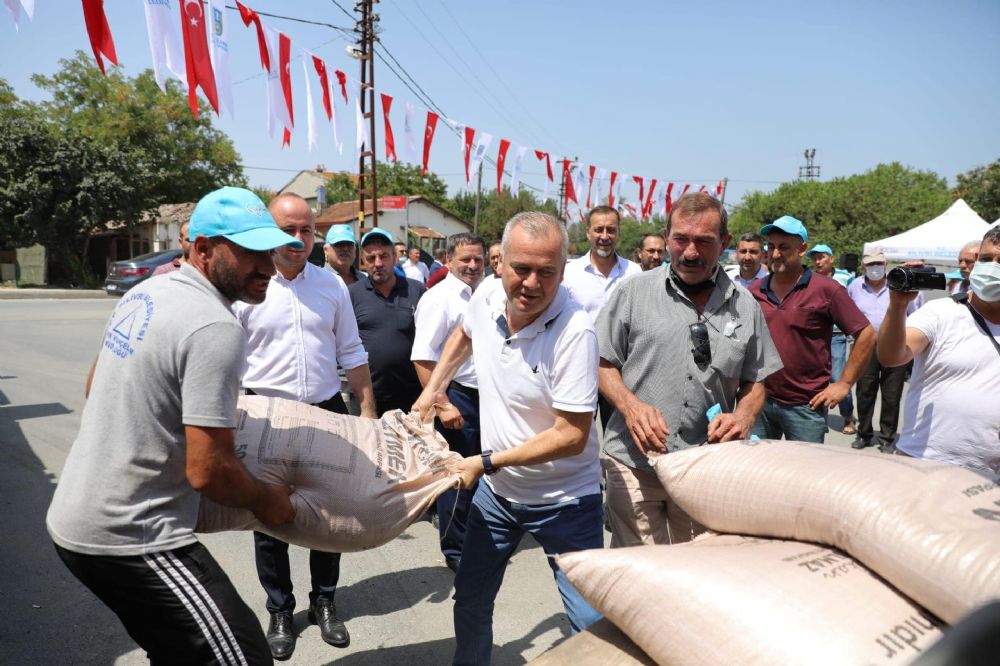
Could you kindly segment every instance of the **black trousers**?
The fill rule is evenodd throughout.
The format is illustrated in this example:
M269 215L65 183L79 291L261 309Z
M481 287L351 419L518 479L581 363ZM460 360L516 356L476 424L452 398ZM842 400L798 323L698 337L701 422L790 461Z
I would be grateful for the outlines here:
M900 405L903 387L907 371L907 366L887 367L879 363L877 355L873 353L856 386L858 418L858 437L866 441L871 441L873 434L873 419L876 399L881 389L881 401L879 441L887 445L893 442L897 432Z
M481 454L478 390L452 382L447 390L448 399L462 413L464 424L459 430L446 428L435 418L435 427L448 443L450 450L458 453L464 457ZM447 559L460 559L463 545L471 502L476 488L468 489L450 489L443 492L436 501L441 551Z
M228 577L203 545L196 543L176 549L140 556L101 556L81 554L55 546L57 553L72 573L118 616L128 633L147 654L151 664L273 664L271 654L257 618L239 596Z
M266 606L269 613L290 612L294 610L296 603L293 591L288 553L289 544L266 534L254 531L254 538L256 567L259 580L267 595ZM341 554L310 550L310 569L311 581L310 602L320 597L333 601L339 579ZM314 405L328 411L347 415L348 410L339 392L327 400Z

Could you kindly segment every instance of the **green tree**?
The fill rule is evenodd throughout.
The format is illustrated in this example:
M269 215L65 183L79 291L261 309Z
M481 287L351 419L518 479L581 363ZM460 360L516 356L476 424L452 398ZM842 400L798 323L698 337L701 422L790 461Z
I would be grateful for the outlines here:
M519 212L530 211L540 211L557 216L556 204L550 200L542 202L527 188L520 188L517 198L511 196L510 188L504 185L502 197L495 189L485 190L481 193L478 226L478 233L489 242L500 241L504 227L509 219ZM475 192L461 191L444 204L447 209L471 223L475 221Z
M865 173L823 182L799 181L783 184L771 193L755 191L746 195L730 219L730 232L736 237L746 231L757 231L766 224L783 215L791 215L803 221L809 232L810 244L824 243L832 246L838 254L846 252L860 253L864 243L900 233L924 222L943 212L950 205L951 195L944 179L932 172L915 170L895 162L881 165Z
M1000 218L1000 159L988 165L978 167L957 176L957 184L953 191L955 199L961 198L987 222L991 223Z
M110 68L106 77L93 64L92 58L77 50L74 59L60 59L61 69L50 77L35 74L32 79L37 86L51 94L51 99L40 104L47 119L62 130L71 131L101 144L116 144L137 169L146 171L153 176L148 184L136 194L156 204L197 201L209 191L225 185L246 185L239 156L231 140L211 124L212 111L204 101L199 101L199 118L195 119L188 105L187 94L178 81L168 80L166 95L157 86L150 69L133 78L124 77L118 68Z
M396 195L421 196L439 205L443 205L447 199L447 185L442 179L432 172L421 175L421 167L400 162L390 164L379 162L377 166L377 189L379 197ZM326 188L327 203L333 204L348 201L357 200L359 196L356 175L340 172L327 179Z

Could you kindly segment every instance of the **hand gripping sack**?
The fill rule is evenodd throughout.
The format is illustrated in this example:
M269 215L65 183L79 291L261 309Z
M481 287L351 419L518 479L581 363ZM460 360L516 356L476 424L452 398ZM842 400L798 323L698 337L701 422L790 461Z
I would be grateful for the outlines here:
M705 535L690 543L581 551L557 556L558 566L587 601L623 631L657 663L673 666L767 666L791 664L842 666L880 664L906 664L939 639L942 633L933 619L846 554L814 544L728 535Z
M258 530L290 543L320 551L351 552L376 547L393 539L424 514L440 493L457 483L446 473L445 466L461 459L429 425L422 425L416 417L394 410L377 419L340 415L296 401L245 395L240 398L235 450L251 474L267 483L291 484L296 488L291 498L296 513L292 523L266 528L247 510L223 506L203 497L201 502L197 532L213 532L237 530Z
M951 625L979 605L1000 597L1000 484L962 467L910 458L798 442L763 440L705 446L655 457L651 462L671 498L695 520L714 531L786 538L828 544L844 550L929 611Z

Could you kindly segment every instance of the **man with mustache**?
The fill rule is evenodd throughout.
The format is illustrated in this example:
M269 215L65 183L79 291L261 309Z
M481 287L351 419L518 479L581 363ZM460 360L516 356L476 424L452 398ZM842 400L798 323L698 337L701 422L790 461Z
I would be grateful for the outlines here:
M485 258L485 242L481 236L469 233L458 233L449 238L445 259L449 274L421 298L415 313L415 338L410 356L422 385L426 386L440 357L449 334L461 323L472 295L483 278ZM436 427L448 442L450 450L460 453L463 457L481 454L479 426L479 402L477 378L473 362L470 358L458 371L446 390L449 402L462 414L460 422L447 424L437 421ZM441 550L448 568L456 571L460 559L472 490L448 490L437 499L437 508Z
M638 263L643 271L647 271L662 265L666 249L664 236L658 233L646 233L641 236L638 242L637 251Z
M324 250L327 269L341 278L348 287L359 279L360 275L355 266L357 251L353 227L349 224L338 224L331 226L325 239Z
M239 376L244 360L244 332L229 308L234 300L263 303L274 268L270 253L273 248L303 244L280 230L256 194L241 188L226 187L204 196L189 219L190 254L178 271L140 283L123 297L110 317L99 355L87 380L88 401L47 516L48 531L64 564L114 612L153 664L270 663L271 655L256 616L240 598L225 572L194 536L201 494L223 505L248 509L265 525L278 525L292 520L291 487L264 483L249 474L234 450Z
M271 277L267 299L261 304L237 303L233 310L247 334L247 357L243 385L248 393L300 401L343 415L349 412L340 392L341 384L337 368L342 365L354 395L358 397L362 416L376 417L367 355L360 340L347 286L328 271L308 262L315 240L314 212L300 195L282 194L272 200L268 208L280 229L303 244L301 248L287 247L275 250L273 257L276 273ZM270 615L267 639L274 659L283 660L291 656L297 643L293 620L295 605L288 554L289 544L261 532L254 532L255 559L259 580L266 593L266 607ZM340 647L350 644L347 628L337 616L334 601L340 570L340 554L312 550L310 554L311 590L309 594L309 620L319 625L321 636L326 643Z
M808 248L808 233L802 222L792 216L784 216L761 228L760 234L767 238L771 263L771 274L751 286L751 292L763 311L785 368L766 379L767 400L754 428L754 434L762 438L796 440L823 443L827 429L826 411L841 402L859 377L874 347L875 333L867 319L840 284L803 266L802 259ZM839 380L831 381L832 362L830 348L834 324L856 340Z
M600 389L615 408L604 432L607 508L613 547L684 542L704 530L670 499L646 459L647 452L672 452L703 444L748 438L764 400L764 379L782 366L759 307L745 289L734 284L717 262L730 241L727 214L721 202L706 193L687 193L679 199L668 216L666 231L671 262L626 281L612 295L596 322L601 356L599 373Z
M587 236L592 248L584 255L567 263L563 283L572 298L581 305L594 322L610 295L625 278L642 273L639 265L617 254L617 246L620 228L620 216L614 208L602 205L591 209L587 216Z
M396 260L392 236L381 228L374 228L361 238L361 262L368 274L349 287L350 295L362 342L368 353L377 413L381 415L393 409L408 411L420 394L422 388L410 356L415 334L414 314L418 303L426 290L422 282L400 276L395 272Z

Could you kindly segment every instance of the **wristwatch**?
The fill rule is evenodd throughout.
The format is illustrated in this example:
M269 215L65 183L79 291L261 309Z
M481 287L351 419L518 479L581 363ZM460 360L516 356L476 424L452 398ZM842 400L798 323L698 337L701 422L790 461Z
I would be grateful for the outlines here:
M492 451L490 450L486 450L481 453L484 471L485 475L491 475L497 473L500 469L492 465L491 457Z

